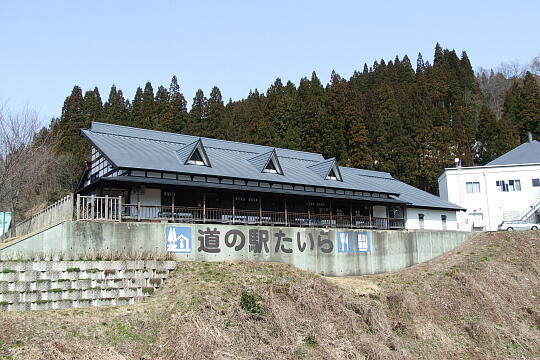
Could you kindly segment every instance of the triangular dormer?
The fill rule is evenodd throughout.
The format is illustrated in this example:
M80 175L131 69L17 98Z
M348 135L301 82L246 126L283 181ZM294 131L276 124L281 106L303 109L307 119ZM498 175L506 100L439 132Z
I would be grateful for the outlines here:
M337 162L335 158L332 158L312 165L308 167L322 178L326 180L343 181L341 174L337 165Z
M248 160L254 167L261 172L268 173L278 174L283 175L283 171L275 150L274 148L272 151L258 155Z
M332 168L327 176L326 179L331 180L338 180L337 175L334 169Z
M178 158L186 165L194 165L211 167L211 165L203 144L201 139L198 140L176 151Z

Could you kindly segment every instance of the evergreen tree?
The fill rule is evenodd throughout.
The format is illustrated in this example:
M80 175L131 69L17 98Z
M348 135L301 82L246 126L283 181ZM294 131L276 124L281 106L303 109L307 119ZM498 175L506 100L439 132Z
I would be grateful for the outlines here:
M123 94L121 90L117 90L116 86L113 84L111 88L107 102L104 104L103 109L104 122L113 124L124 125L130 125L129 118L129 103L124 99Z
M188 123L186 127L186 133L197 136L204 136L204 131L207 114L208 101L201 89L198 89L193 100L191 110L189 114Z
M156 104L155 104L153 88L150 82L147 82L145 85L142 96L141 110L141 114L142 114L140 127L148 129L154 129L157 127Z
M281 79L277 78L272 86L269 87L266 93L266 104L264 116L268 122L272 123L275 130L276 145L280 147L295 149L300 149L302 145L297 116L296 111L296 89L293 83L289 81L286 85L283 85Z
M183 132L186 126L187 122L188 115L187 110L187 104L186 100L181 92L176 76L173 76L169 88L169 113L168 115L171 119L172 117L173 127L172 131L179 133Z
M535 138L540 139L540 89L538 83L534 77L530 72L527 72L524 78L521 93L519 117L520 127L520 136L521 142L527 141L527 133L530 132Z
M327 89L328 105L327 109L328 115L328 126L324 126L325 133L323 133L324 140L323 149L323 153L328 157L335 157L339 160L346 160L348 156L347 150L348 146L347 141L347 136L350 130L352 122L361 117L356 104L358 97L354 91L341 76L333 71L331 75L331 82Z
M131 122L134 127L143 127L145 122L144 117L144 113L142 103L143 105L143 90L139 86L136 91L132 102L131 111Z
M498 152L497 145L497 140L500 134L498 125L495 116L488 106L484 105L482 108L480 113L476 139L475 152L476 157L475 162L479 165L484 165L496 158Z
M60 132L59 152L67 154L73 154L74 160L72 167L71 172L75 174L81 174L85 166L85 162L88 157L88 151L89 147L87 142L80 137L80 129L84 127L85 120L84 111L85 104L81 88L75 85L70 96L68 96L64 102L58 128ZM71 191L75 190L76 183L70 184Z
M223 102L221 93L218 87L214 86L208 99L207 106L207 114L205 126L203 131L204 131L205 136L209 137L222 138L227 138L227 136L222 132L223 126L225 107Z
M83 125L86 128L90 127L91 122L95 121L100 123L103 119L103 106L99 91L97 87L95 87L94 90L90 90L85 92L84 101L83 118L84 116Z
M321 135L328 132L325 129L329 124L326 111L326 99L325 90L315 72L313 72L310 81L306 78L301 79L298 91L298 100L299 116L301 123L300 127L303 134L304 151L322 152L324 139Z
M251 91L245 102L246 119L247 129L247 142L263 145L276 146L276 132L271 121L265 117L265 106L266 100L264 96L259 93L257 89Z
M159 86L156 94L154 103L155 107L155 118L157 122L156 129L161 131L174 132L174 120L170 111L169 94L166 88L162 86Z

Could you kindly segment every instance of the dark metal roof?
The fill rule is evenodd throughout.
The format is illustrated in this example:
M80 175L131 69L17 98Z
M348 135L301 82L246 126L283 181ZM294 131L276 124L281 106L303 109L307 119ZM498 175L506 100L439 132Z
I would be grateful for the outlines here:
M343 181L327 180L321 176L321 170L329 169L335 160L327 160L320 154L221 140L178 134L93 122L91 129L85 129L81 131L117 168L132 169L222 177L239 178L248 180L285 183L289 184L357 191L376 192L391 194L414 206L462 210L458 206L395 179L389 173L336 166ZM187 164L179 159L177 152L185 153L187 146L200 140L211 163L211 167ZM262 160L273 151L276 153L283 175L263 172L252 163L253 159Z
M540 142L535 140L527 142L520 145L508 152L492 161L487 164L488 166L497 165L511 165L534 164L540 164Z
M151 178L132 176L116 176L114 177L105 177L98 180L108 183L140 183L148 185L168 185L189 186L195 188L206 188L230 190L238 190L246 192L272 193L314 197L321 198L321 197L363 201L368 201L374 203L395 204L400 205L409 203L401 199L389 198L378 198L352 195L315 192L308 192L289 189L280 189L261 187L256 187L240 185L219 183L195 182L184 180L179 180L159 178ZM91 184L94 186L98 183Z

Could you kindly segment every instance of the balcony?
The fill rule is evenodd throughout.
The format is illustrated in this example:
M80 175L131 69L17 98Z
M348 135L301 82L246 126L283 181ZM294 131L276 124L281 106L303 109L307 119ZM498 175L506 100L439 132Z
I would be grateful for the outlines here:
M123 204L120 197L106 197L78 196L76 214L77 220L128 221L154 221L176 223L230 224L276 226L309 227L352 228L375 229L404 229L405 223L404 219L349 215L303 213L284 211L247 210L231 208L215 208L171 206L132 204Z

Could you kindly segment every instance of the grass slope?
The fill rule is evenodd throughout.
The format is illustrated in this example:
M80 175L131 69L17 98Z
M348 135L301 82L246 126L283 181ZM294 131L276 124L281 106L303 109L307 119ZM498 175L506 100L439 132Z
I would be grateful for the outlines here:
M254 263L180 263L174 275L156 295L144 303L132 306L35 312L0 313L0 359L288 359L509 359L540 359L540 232L484 233L450 253L426 263L395 273L364 277L328 278L300 271L286 265Z

